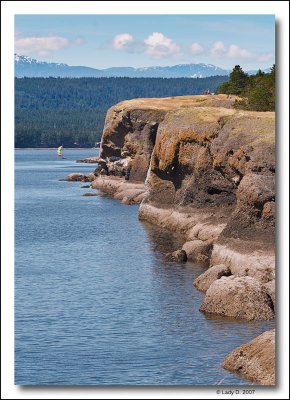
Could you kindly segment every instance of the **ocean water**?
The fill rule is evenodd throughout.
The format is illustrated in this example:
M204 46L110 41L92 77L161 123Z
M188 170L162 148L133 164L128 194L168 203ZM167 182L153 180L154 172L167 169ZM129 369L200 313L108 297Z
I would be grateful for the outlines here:
M84 197L80 194L96 191L83 187L86 183L62 181L71 172L91 172L95 166L91 164L75 164L76 159L97 155L95 150L68 150L64 152L65 160L58 160L55 150L15 150L15 385L228 385L244 385L249 383L240 377L223 370L220 365L223 359L232 349L274 326L274 322L239 322L207 317L198 310L204 296L192 286L193 279L205 270L202 266L190 263L180 264L166 261L164 255L180 247L181 239L138 220L138 206L127 206L107 196Z

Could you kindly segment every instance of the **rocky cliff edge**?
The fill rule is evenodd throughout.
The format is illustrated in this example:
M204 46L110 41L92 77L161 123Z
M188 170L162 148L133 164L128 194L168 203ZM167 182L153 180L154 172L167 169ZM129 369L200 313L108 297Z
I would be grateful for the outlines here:
M258 291L264 300L264 312L249 315L238 308L229 314L236 317L268 319L273 316L275 297L273 293L275 274L274 239L275 223L275 116L273 112L252 112L233 109L234 96L221 95L207 96L174 97L159 99L136 99L122 102L110 108L107 114L103 133L99 163L95 171L96 178L92 185L108 192L128 204L140 203L139 218L173 231L182 233L186 239L183 248L189 260L205 262L209 270L194 283L198 288L207 287L208 275L212 284L223 276L223 289L237 285L240 291L242 285L249 287L246 277L252 278L249 299ZM216 291L212 291L213 300L205 296L206 301L201 308L204 312L226 315L229 311L210 305L214 300ZM217 266L227 272L217 274L210 269ZM230 303L230 290L226 291Z
M221 95L209 96L175 97L156 99L139 99L124 101L110 108L107 114L98 162L92 187L104 190L127 204L140 203L139 218L181 234L186 238L182 249L172 253L172 257L182 254L182 259L202 262L209 268L195 280L194 285L206 294L199 310L205 313L246 320L259 319L266 320L274 318L275 308L275 114L271 112L252 112L233 109L234 96Z

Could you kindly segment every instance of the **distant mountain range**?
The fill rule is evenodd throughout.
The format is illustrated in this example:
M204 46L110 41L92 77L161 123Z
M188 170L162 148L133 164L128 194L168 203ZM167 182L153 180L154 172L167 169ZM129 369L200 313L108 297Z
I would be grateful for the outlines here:
M228 75L230 71L218 67L214 65L201 63L197 64L182 64L164 67L156 66L140 68L126 67L115 67L103 69L97 69L84 66L71 66L61 63L53 63L41 61L25 56L15 54L15 77L66 77L70 78L91 77L124 77L147 78L151 77L166 78L181 78L185 77L192 78L201 78L220 75L221 76ZM249 71L250 74L254 74L257 71Z
M150 77L173 78L191 77L192 78L200 78L219 75L228 75L229 71L215 66L211 64L182 64L164 67L157 66L140 68L126 67L115 67L103 69L97 69L84 66L71 66L61 63L52 63L41 61L25 56L15 54L15 77L68 77L72 78L87 77Z

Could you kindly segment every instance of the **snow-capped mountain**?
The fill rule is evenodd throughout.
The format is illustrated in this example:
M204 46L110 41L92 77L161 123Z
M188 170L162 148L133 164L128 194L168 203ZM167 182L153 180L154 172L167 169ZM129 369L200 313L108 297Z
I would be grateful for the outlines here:
M164 67L156 66L139 68L127 67L115 67L104 69L98 69L82 66L71 66L61 63L52 63L41 61L25 56L15 54L15 77L76 77L74 78L83 77L152 77L173 78L184 77L199 78L220 75L228 75L229 71L210 64L205 64L201 63L197 64L182 64Z
M254 75L259 71L257 70L250 70L246 71L248 75ZM267 69L262 70L262 72L266 73L270 73L271 72L271 68L267 68Z
M15 54L14 57L15 77L81 77L88 76L86 77L103 76L98 74L99 71L92 68L86 67L73 67L66 64L60 63L50 63L36 60L26 56Z
M190 77L195 78L199 78L212 76L217 75L228 75L229 71L220 68L210 64L205 64L201 63L199 64L181 64L172 66L168 66L164 67L158 66L138 68L121 68L115 67L102 70L107 76L118 76L141 77L152 77L173 78Z
M68 77L72 78L87 77L150 77L173 78L181 78L185 77L192 78L200 78L219 75L229 75L230 71L223 69L211 64L197 63L199 64L180 64L172 66L164 66L166 67L156 66L139 68L127 67L113 67L105 69L97 69L84 66L71 66L61 63L51 63L37 60L26 56L15 54L15 77ZM251 75L258 71L246 71ZM271 71L268 69L263 71L265 72Z

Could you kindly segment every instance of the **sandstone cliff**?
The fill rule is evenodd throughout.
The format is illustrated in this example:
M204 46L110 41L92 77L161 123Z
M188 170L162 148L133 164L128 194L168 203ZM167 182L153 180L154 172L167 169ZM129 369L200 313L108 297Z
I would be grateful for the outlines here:
M261 113L232 110L233 98L229 99L224 95L216 96L189 96L160 99L141 99L122 102L111 108L108 112L105 124L100 155L103 160L98 171L106 175L122 176L131 181L145 182L146 175L147 195L140 209L140 218L150 219L150 213L146 208L146 204L159 208L189 209L202 210L226 219L226 226L222 233L223 238L254 240L274 243L275 202L275 122L274 113L268 112Z
M193 107L199 107L203 105L230 108L234 100L225 98L226 96L221 95L212 97L206 96L190 96L174 97L162 99L141 99L124 101L110 108L107 113L102 139L101 151L100 155L102 159L110 158L114 161L116 157L120 159L127 159L130 165L129 178L131 180L144 181L146 177L159 126L168 113L174 113L180 109L190 109ZM113 168L111 172L118 175L118 171Z
M200 308L202 312L242 319L273 319L275 310L275 114L271 112L251 112L232 109L235 98L224 95L210 96L189 96L160 99L140 99L121 102L110 109L107 114L101 145L101 152L92 187L101 189L127 204L140 203L139 218L181 234L186 238L182 250L173 252L170 256L178 258L182 253L182 261L191 260L203 262L210 268L193 282L197 288L205 292L204 301Z
M250 276L258 280L258 284L266 284L274 280L275 178L275 117L273 112L250 112L232 109L235 97L229 98L225 95L215 96L189 96L160 99L139 99L121 102L110 109L107 114L102 140L99 164L95 171L96 179L93 183L93 187L103 189L111 194L117 191L116 197L130 204L140 202L139 218L184 234L188 239L183 247L188 259L207 262L209 266L224 265L228 270L228 275L243 276ZM128 182L126 187L124 180Z

